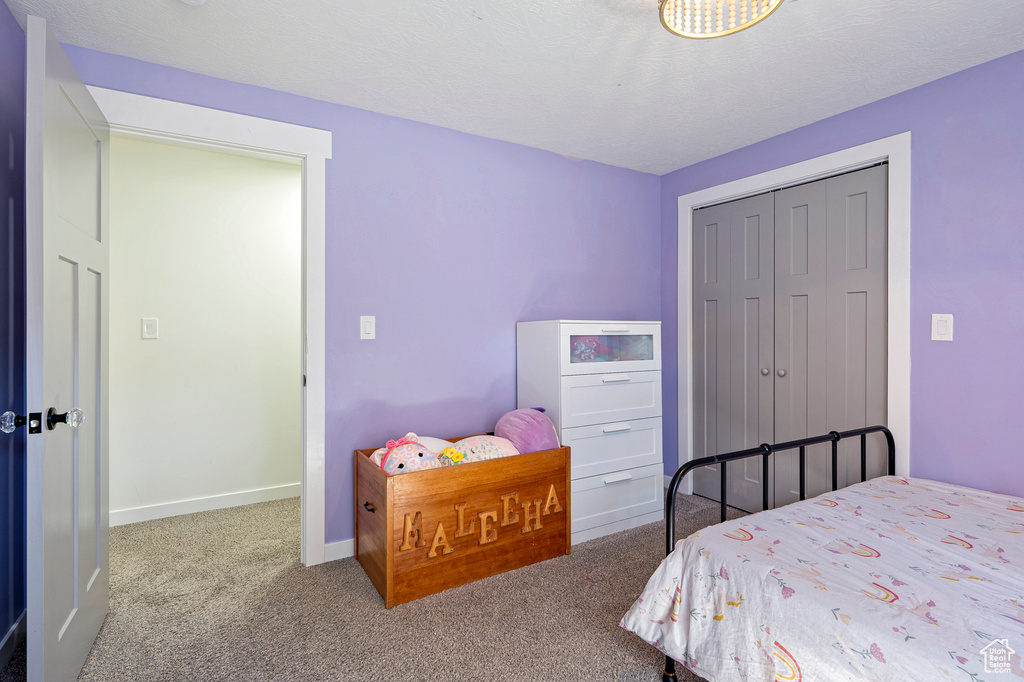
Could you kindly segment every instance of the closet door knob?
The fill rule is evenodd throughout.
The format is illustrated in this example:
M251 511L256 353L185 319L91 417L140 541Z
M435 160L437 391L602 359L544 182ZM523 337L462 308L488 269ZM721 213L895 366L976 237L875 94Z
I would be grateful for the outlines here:
M780 377L784 377L787 375L786 374L785 370L781 369L777 371L778 376Z
M761 368L760 372L762 376L767 376L770 374L770 370L767 368Z

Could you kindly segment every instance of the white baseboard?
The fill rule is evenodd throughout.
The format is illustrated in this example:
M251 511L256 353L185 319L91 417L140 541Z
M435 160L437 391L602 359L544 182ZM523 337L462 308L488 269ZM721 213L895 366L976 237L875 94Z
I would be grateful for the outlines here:
M13 652L25 637L26 633L26 625L25 620L26 612L24 610L8 631L0 644L0 670L5 669L10 660Z
M324 562L327 562L346 558L353 557L355 553L355 543L354 539L349 539L325 544Z
M175 516L289 498L301 496L301 483L295 483L253 490L237 492L120 510L111 510L109 516L109 527Z
M693 494L693 475L691 471L691 474L685 477L676 493L687 494ZM667 490L671 484L671 481L674 475L666 475L664 477L664 488Z

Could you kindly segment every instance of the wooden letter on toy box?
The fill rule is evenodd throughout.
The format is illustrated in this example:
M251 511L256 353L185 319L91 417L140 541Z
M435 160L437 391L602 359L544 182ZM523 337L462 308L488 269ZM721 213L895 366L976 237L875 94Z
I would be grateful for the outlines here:
M481 531L478 543L480 545L486 544L494 541L497 536L497 532L490 524L497 521L498 515L497 510L490 510L492 511L480 512L478 516L481 522Z
M464 502L454 505L454 507L457 512L457 526L455 534L456 538L466 537L473 534L475 529L475 521L471 519L468 527L465 526L465 510L468 503Z
M515 506L518 505L518 492L512 492L501 496L503 508L502 520L500 526L504 527L512 525L518 522L518 511L515 510Z
M437 548L442 547L442 554L445 555L452 553L454 550L448 543L442 522L438 522L437 526L428 556L430 558L435 558L437 555Z
M543 514L548 515L551 511L552 507L554 507L554 512L561 512L562 508L560 504L553 483L550 487L548 495L544 507Z
M541 519L543 499L535 499L537 500L522 502L522 507L524 515L524 525L521 531L523 535L542 528ZM531 513L531 508L535 508L535 512ZM533 522L533 527L530 526L531 519Z
M421 512L416 512L415 517L406 514L404 520L404 538L402 543L399 548L400 551L406 551L411 549L415 546L417 548L425 546L425 542L421 536ZM411 542L414 538L415 542Z

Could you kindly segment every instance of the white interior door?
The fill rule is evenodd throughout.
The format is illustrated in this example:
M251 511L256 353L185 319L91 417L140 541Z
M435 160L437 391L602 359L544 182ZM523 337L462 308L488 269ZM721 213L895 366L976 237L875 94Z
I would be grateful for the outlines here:
M28 17L26 185L27 211L27 398L30 409L43 411L42 435L29 435L27 481L27 612L29 680L75 680L108 610L107 389L108 260L106 196L109 138L106 121L43 19ZM46 420L50 407L58 416L80 408L85 418L76 429L65 423Z

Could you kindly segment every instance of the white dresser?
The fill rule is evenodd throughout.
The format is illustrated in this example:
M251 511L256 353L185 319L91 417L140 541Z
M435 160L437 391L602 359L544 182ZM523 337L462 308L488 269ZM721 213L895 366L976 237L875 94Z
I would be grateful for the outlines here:
M664 483L662 451L661 322L574 321L557 320L517 323L517 402L519 408L544 407L556 428L562 445L571 447L572 491L571 495L572 543L576 543L663 519Z

